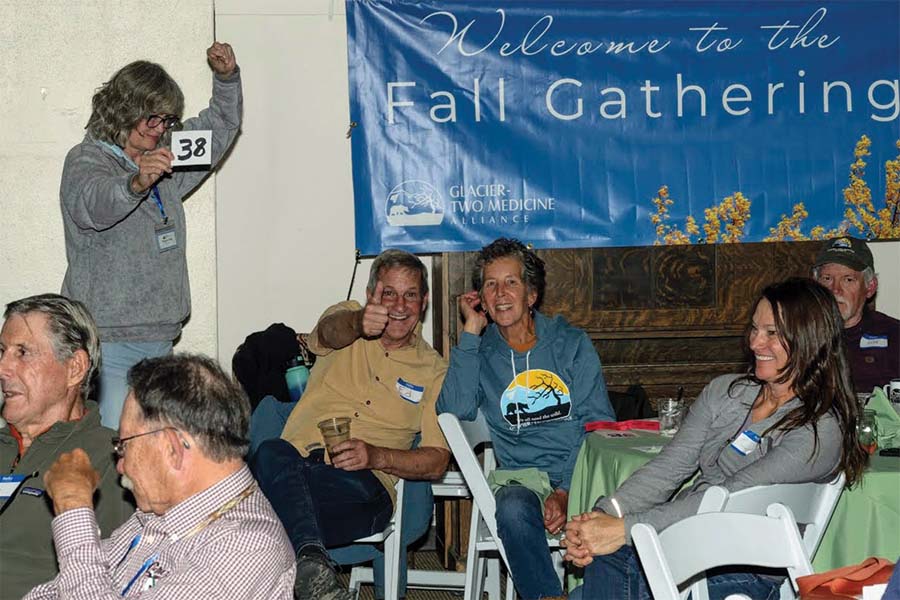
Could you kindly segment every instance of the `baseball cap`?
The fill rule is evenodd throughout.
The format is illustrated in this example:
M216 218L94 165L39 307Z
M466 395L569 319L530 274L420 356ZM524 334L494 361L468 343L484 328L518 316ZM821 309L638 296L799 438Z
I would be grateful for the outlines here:
M829 263L837 263L851 268L857 271L862 271L868 267L874 269L874 260L872 254L864 240L847 236L843 236L826 241L816 258L814 268Z

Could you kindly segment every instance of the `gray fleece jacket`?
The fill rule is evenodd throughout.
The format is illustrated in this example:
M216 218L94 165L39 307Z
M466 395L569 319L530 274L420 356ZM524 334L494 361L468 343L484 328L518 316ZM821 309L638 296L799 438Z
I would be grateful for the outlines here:
M95 319L103 342L172 341L180 334L182 323L190 313L190 292L185 251L187 243L183 199L209 175L207 170L178 170L158 183L157 188L168 219L166 225L174 229L177 247L161 252L157 243L158 228L163 227L163 217L151 193L137 195L131 191L130 182L137 168L126 156L87 135L83 141L70 150L65 159L60 189L60 200L64 226L68 266L62 286L62 294L85 303ZM226 81L214 75L212 97L208 108L184 123L185 130L212 129L211 156L213 169L234 141L241 123L242 95L240 74L238 70Z
M729 394L729 387L740 375L719 376L708 384L690 409L678 433L657 457L633 473L612 496L598 499L594 509L616 516L616 511L609 498L615 498L624 514L626 539L631 544L630 528L637 523L648 523L660 531L671 524L696 513L705 490L712 485L722 486L732 492L759 485L786 483L825 482L833 480L841 455L841 434L837 420L830 412L817 422L818 443L815 447L812 426L807 426L786 432L772 432L762 437L767 429L800 404L796 398L789 401L767 418L749 425L750 411L761 386L741 381ZM729 444L747 428L762 438L756 450L743 457ZM699 473L692 484L669 500L683 483L699 469Z

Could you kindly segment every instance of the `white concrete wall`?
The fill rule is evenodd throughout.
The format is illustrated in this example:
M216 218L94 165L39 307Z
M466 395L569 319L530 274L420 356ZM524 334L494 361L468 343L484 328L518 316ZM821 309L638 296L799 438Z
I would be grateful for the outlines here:
M250 3L240 0L217 0L216 5L217 36L234 44L245 83L243 133L218 181L219 358L228 366L235 349L249 333L263 329L273 322L284 322L298 331L310 331L324 308L347 297L354 260L354 220L349 140L345 139L349 121L348 79L344 3L325 0L266 0ZM352 297L362 302L371 260L364 260L357 271ZM431 340L430 315L424 324L424 338ZM430 268L429 257L422 258Z
M35 293L59 292L66 266L64 240L58 193L63 160L68 150L83 138L94 90L122 66L139 58L161 63L184 89L187 115L194 114L207 104L211 87L211 72L206 63L205 51L213 39L213 0L144 0L0 0L0 216L0 304ZM215 182L209 179L186 203L189 232L188 260L192 286L193 313L177 349L216 354Z

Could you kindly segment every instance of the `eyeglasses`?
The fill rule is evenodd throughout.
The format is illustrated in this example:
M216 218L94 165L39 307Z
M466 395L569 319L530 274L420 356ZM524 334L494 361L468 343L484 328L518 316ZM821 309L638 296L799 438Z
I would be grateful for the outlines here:
M163 124L165 129L168 130L172 128L180 122L179 117L172 115L159 115L151 114L146 119L147 127L151 128L151 129Z
M137 438L154 434L167 430L178 430L174 427L168 426L123 438L115 437L111 439L112 446L114 451L119 458L124 458L126 449L126 443L129 441Z

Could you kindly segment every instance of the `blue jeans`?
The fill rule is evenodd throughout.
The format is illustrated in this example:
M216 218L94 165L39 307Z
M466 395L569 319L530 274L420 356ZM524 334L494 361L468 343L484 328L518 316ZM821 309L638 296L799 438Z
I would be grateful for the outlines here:
M275 439L263 443L251 459L250 467L260 486L284 526L296 555L310 544L322 549L350 544L354 540L384 530L394 512L389 493L371 471L345 471L324 463L324 450L316 450L304 459L288 441Z
M633 547L625 545L614 553L603 556L595 556L593 562L585 568L581 599L586 600L652 600L647 580ZM707 583L710 600L722 600L732 594L741 593L749 596L754 600L774 600L780 597L780 582L742 571L708 576Z
M99 375L98 399L102 425L118 431L121 413L128 390L127 381L127 374L130 368L145 358L163 356L171 353L173 345L171 341L159 341L155 342L137 342L101 343L101 365Z
M509 563L512 578L519 596L524 600L536 600L543 597L563 595L562 588L553 566L544 526L541 501L536 493L523 486L509 485L499 489L495 495L497 504L496 517L499 536L503 544Z
M249 431L250 445L248 455L252 456L263 442L280 437L286 423L297 402L281 402L276 397L269 395L263 398L254 410L251 416Z

